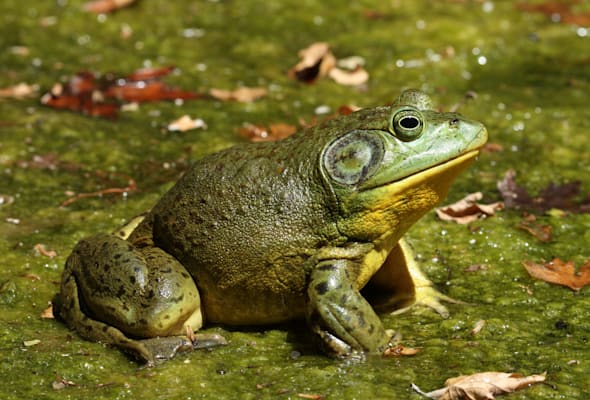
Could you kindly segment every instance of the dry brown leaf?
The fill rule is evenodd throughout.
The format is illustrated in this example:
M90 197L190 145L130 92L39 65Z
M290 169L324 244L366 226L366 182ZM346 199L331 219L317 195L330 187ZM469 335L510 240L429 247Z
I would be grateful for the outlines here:
M83 10L98 14L103 14L110 13L119 9L129 6L137 0L95 0L87 3L83 5Z
M53 307L51 304L50 306L43 310L40 315L40 318L45 319L54 319L53 308Z
M476 192L468 195L457 202L446 206L435 209L437 216L442 220L449 221L453 221L460 224L466 224L474 221L484 216L493 216L495 212L503 208L503 202L497 202L489 204L481 204L476 202L482 199L483 195L481 192Z
M189 130L198 129L207 129L207 125L203 120L198 118L196 119L191 118L189 115L183 115L183 116L174 121L170 122L166 128L170 131L175 131L184 132Z
M17 85L0 89L0 98L4 98L21 99L33 96L36 94L39 89L39 85L30 85L26 83L19 83Z
M565 262L559 258L555 258L551 261L543 264L539 264L526 260L521 262L531 276L548 282L566 286L575 291L579 290L586 285L590 284L590 260L579 268L576 274L574 262L570 261Z
M469 375L464 375L448 379L445 383L445 387L437 390L426 393L422 392L416 385L412 384L412 387L419 393L431 399L446 400L491 400L495 399L495 395L510 393L524 388L536 383L545 381L546 373L535 375L526 376L516 373L486 372Z
M52 258L56 257L57 255L56 251L52 250L47 250L45 245L40 243L34 245L34 249L40 254L47 257Z
M338 83L342 85L353 86L358 86L363 84L367 82L369 78L369 75L367 71L361 67L357 67L355 70L349 71L339 68L332 68L329 72L329 77Z
M395 345L397 346L387 348L383 353L382 355L386 357L412 356L415 355L421 351L421 349L419 348L411 348L403 346L404 345Z
M518 228L526 231L532 235L537 239L542 242L550 242L552 238L552 229L551 225L545 224L541 224L536 222L536 218L533 214L529 214L522 219L517 226Z
M300 398L308 399L313 400L323 400L325 397L323 395L315 394L311 394L299 393L296 395Z
M245 124L240 128L238 129L238 133L242 136L253 142L270 141L275 141L283 139L289 136L297 131L297 127L293 125L282 123L277 123L269 125L268 127L259 125L249 124Z
M306 48L299 51L298 55L301 60L293 67L288 71L288 75L293 79L308 83L312 83L319 78L326 76L331 69L336 65L336 59L331 51L328 43L324 42L316 42Z
M517 184L515 178L517 173L513 170L508 170L503 179L497 182L497 188L503 199L506 210L512 208L533 211L547 212L555 209L569 212L580 213L586 213L590 212L590 194L581 194L581 181L575 181L562 184L550 183L535 196L530 195L525 188Z
M228 101L230 100L247 103L248 102L252 102L258 99L267 95L267 90L262 87L241 87L232 91L225 90L212 88L209 92L210 95L215 98L224 101Z

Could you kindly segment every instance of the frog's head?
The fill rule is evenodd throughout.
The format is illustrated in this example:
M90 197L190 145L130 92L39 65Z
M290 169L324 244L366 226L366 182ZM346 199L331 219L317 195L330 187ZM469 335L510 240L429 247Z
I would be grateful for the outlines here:
M445 197L453 180L477 155L487 139L487 131L481 123L469 120L456 113L443 113L433 110L430 98L425 94L416 90L404 91L393 106L362 110L349 116L353 118L350 123L342 124L350 128L343 131L325 147L321 155L321 169L325 182L329 185L337 200L340 214L337 225L343 235L360 240L397 240L413 223Z

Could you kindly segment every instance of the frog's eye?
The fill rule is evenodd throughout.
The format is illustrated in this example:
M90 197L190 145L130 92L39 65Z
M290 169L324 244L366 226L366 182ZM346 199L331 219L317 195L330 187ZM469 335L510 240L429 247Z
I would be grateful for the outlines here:
M394 134L398 139L405 141L412 141L418 138L422 134L424 126L424 120L422 114L418 109L409 106L395 111L391 119L391 124L389 128L390 132Z
M355 185L362 182L374 174L378 168L384 156L384 147L381 137L374 132L355 130L337 139L329 145L323 155L323 163L326 171L332 179L341 184L350 185Z

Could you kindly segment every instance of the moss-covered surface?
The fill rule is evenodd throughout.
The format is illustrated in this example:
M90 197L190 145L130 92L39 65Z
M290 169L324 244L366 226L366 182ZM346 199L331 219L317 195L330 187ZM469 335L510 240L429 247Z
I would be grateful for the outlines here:
M0 195L12 196L14 203L0 205L0 396L4 399L103 398L107 399L298 398L298 394L319 394L329 399L382 398L401 399L420 398L409 388L412 381L424 389L439 387L450 376L488 370L548 373L548 382L506 397L514 399L583 399L590 391L589 375L590 299L586 288L578 293L529 278L520 261L550 259L555 256L581 263L590 258L590 215L572 214L565 217L542 215L539 220L553 227L553 241L544 244L516 227L522 215L516 211L505 211L467 227L439 221L430 213L408 234L430 276L444 292L471 305L451 305L452 316L447 321L422 308L397 317L383 317L385 325L402 333L404 345L423 349L416 357L370 359L362 363L334 361L319 354L307 339L304 327L244 331L210 328L227 336L232 343L223 349L186 355L151 369L141 368L116 350L84 341L54 320L39 318L56 289L67 253L82 236L116 228L128 218L150 207L193 159L242 140L235 130L246 122L263 124L311 119L316 107L327 104L333 111L345 102L368 107L389 102L404 88L416 87L428 92L443 109L450 109L470 90L478 95L459 107L462 113L487 124L491 142L502 145L503 151L487 153L454 185L449 201L480 189L490 201L499 199L495 183L512 167L520 183L533 193L552 182L582 181L583 189L590 191L590 73L588 54L590 30L517 9L512 2L472 1L362 1L346 7L340 1L178 1L142 0L134 6L105 17L82 12L82 1L2 1L0 5L0 89L23 81L48 90L52 84L82 70L128 73L142 66L176 65L180 71L166 81L184 89L233 88L239 85L268 87L270 95L253 104L197 100L177 105L170 103L143 104L137 112L125 112L114 122L43 108L36 98L21 100L0 100ZM361 55L371 76L365 91L323 80L310 86L290 81L285 71L297 62L297 51L315 41L328 41L338 57ZM123 199L120 194L84 199L60 209L66 191L87 192L126 184L127 175L136 179L139 189ZM209 129L172 134L162 129L168 122L186 113L205 120ZM33 247L40 243L58 254L52 259L37 253ZM488 321L479 335L469 334L476 320ZM51 383L63 380L74 384L58 390ZM472 264L485 264L485 270L465 271ZM578 14L590 12L583 4L571 9ZM124 40L121 31L130 28L132 35ZM23 342L38 339L39 343L28 347Z

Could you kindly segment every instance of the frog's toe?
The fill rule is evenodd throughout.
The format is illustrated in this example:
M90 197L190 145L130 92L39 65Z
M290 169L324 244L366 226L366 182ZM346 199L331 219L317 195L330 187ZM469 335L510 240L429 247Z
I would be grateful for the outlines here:
M192 346L193 349L206 349L219 346L228 344L227 340L222 335L214 333L198 333L191 336Z
M468 304L462 301L454 299L438 291L430 286L416 287L415 300L410 306L398 309L391 313L393 315L397 315L405 312L416 305L429 307L435 311L444 318L448 318L450 314L446 306L442 304L442 301L455 304Z

